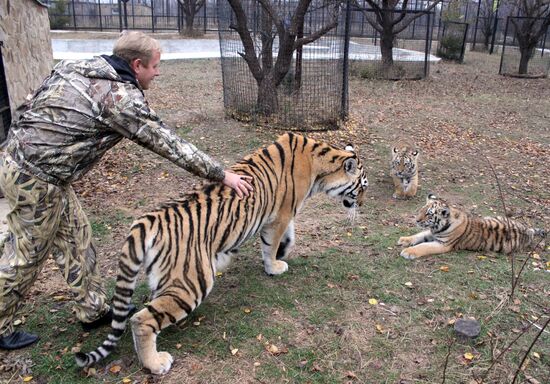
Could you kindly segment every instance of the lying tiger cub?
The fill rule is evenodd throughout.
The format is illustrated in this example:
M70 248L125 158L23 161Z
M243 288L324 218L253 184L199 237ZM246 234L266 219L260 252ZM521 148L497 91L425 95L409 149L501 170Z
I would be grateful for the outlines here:
M161 330L172 324L180 324L210 293L216 279L216 273L227 266L232 256L244 242L259 232L265 272L270 275L280 275L289 269L284 260L295 242L294 219L306 199L318 193L324 193L339 200L345 208L353 211L364 202L368 184L366 172L352 147L341 149L322 142L289 133L281 136L272 144L256 151L232 167L233 172L253 176L254 192L249 196L239 200L234 191L220 183L207 185L183 198L144 215L133 223L121 254L115 292L112 300L113 314L111 334L97 349L89 353L76 353L76 362L81 367L93 364L109 355L122 336L126 327L130 301L135 288L138 272L143 269L148 278L152 298L145 307L130 318L136 351L143 366L155 374L165 374L171 367L174 358L167 352L157 350L157 336Z
M418 187L418 158L419 152L412 143L406 140L400 139L392 147L391 153L392 157L390 169L390 175L394 183L395 189L393 197L397 199L408 198L414 197L416 195Z
M537 228L528 228L522 223L503 217L488 217L482 218L473 216L451 207L443 200L430 193L427 198L426 205L421 208L416 219L418 225L425 230L415 235L406 237L400 237L398 244L407 247L399 254L405 259L415 259L419 257L445 253L458 250L489 251L508 253L523 249L534 244L534 236L546 237L545 231Z

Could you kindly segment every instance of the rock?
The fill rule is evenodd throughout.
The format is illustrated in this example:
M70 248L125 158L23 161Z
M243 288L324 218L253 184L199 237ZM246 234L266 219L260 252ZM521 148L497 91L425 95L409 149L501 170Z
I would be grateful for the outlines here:
M472 339L477 337L480 333L481 327L480 323L476 320L472 318L461 318L457 319L454 325L454 329L458 336Z

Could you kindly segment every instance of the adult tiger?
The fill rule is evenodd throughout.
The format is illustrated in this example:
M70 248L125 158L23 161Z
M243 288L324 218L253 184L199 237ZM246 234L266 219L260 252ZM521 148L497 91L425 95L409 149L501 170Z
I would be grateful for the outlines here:
M398 240L398 245L409 247L401 251L401 256L407 259L413 259L424 256L446 253L457 250L490 251L509 253L523 249L533 244L536 236L546 236L544 229L530 228L519 222L503 217L488 217L482 218L472 216L450 206L443 200L430 193L427 198L426 205L421 208L416 219L418 225L426 230L412 236L402 237Z
M306 199L320 191L340 199L346 208L354 210L363 202L368 181L362 165L350 146L343 150L328 144L289 133L278 138L276 142L253 153L232 167L235 172L252 176L254 180L254 193L242 199L237 198L234 191L220 184L212 184L187 195L180 201L173 202L143 216L134 222L122 250L115 292L112 302L113 310L112 332L99 348L89 353L76 353L76 359L78 366L88 366L104 358L113 350L125 329L131 297L135 288L138 271L144 266L152 294L150 302L130 319L136 351L143 366L155 374L164 374L170 369L173 359L168 352L156 352L156 337L160 330L171 324L182 322L206 297L212 289L217 271L227 266L233 253L245 241L260 231L263 261L266 273L272 275L283 274L289 267L281 258L286 257L294 242L294 218Z
M418 186L418 158L419 152L417 148L407 140L399 139L392 147L391 153L392 157L390 169L390 174L394 183L395 189L393 196L393 198L407 198L414 197L416 194Z

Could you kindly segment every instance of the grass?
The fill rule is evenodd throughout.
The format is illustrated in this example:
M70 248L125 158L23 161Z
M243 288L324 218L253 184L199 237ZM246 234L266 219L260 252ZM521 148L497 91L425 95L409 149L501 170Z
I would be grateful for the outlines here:
M71 315L69 302L52 299L57 290L46 281L44 291L35 294L36 304L25 325L25 330L41 333L42 342L16 356L32 360L33 382L70 383L121 382L124 377L136 383L433 383L448 383L468 383L486 373L494 358L535 320L539 327L546 318L536 320L549 307L547 263L550 259L548 247L529 259L512 300L508 302L512 277L510 257L482 252L456 252L409 262L399 256L398 237L415 233L414 214L423 205L427 191L438 193L464 209L482 215L502 214L502 206L493 173L481 154L488 154L497 173L507 205L514 214L521 210L525 221L547 228L549 224L547 166L548 131L541 122L549 104L549 90L541 80L525 80L497 77L498 59L482 53L467 53L464 65L445 63L433 66L431 78L420 82L385 82L351 77L351 121L340 131L311 135L338 145L354 142L369 174L369 197L354 224L346 223L346 214L340 204L325 197L312 198L296 218L296 246L289 260L289 272L271 278L264 273L257 239L245 245L228 271L218 278L214 290L181 328L171 327L159 333L159 347L175 356L174 368L164 377L154 378L140 368L128 331L117 349L89 378L74 364L71 349L77 345L85 352L97 346L107 334L107 329L84 336ZM92 224L108 286L112 290L118 250L132 217L178 195L196 180L138 147L127 146L107 153L104 159L75 190L96 189L81 199ZM228 165L277 136L278 132L225 119L220 93L211 91L220 86L219 63L214 61L168 62L162 70L170 80L150 91L152 107L190 141ZM410 135L421 148L420 191L414 199L397 201L391 198L393 186L388 175L390 142L399 135ZM539 329L532 325L489 372L484 384L509 383ZM519 376L523 383L531 376L542 383L549 382L550 333L543 332ZM463 316L474 316L481 324L481 336L468 342L455 337L452 322ZM141 308L149 293L143 282L133 300ZM114 181L129 177L115 186L93 183L107 175ZM528 255L517 253L515 272ZM122 368L117 375L108 370L115 364ZM472 353L473 360L465 359L464 353Z

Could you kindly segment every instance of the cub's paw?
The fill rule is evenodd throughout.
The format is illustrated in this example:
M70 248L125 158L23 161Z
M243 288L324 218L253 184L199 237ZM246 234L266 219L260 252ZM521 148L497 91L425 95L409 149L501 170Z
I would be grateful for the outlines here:
M272 263L271 268L266 267L265 272L269 275L278 275L283 273L287 271L288 269L288 265L285 261L277 260Z
M150 370L152 374L161 375L166 374L170 369L173 362L173 357L167 352L159 352L156 357L156 358L149 362L145 367Z
M400 255L404 258L409 260L413 260L417 258L419 256L415 254L413 249L410 246L409 248L405 248L405 249L401 251Z
M408 246L412 245L412 241L410 237L400 237L397 243L397 245L404 246Z

